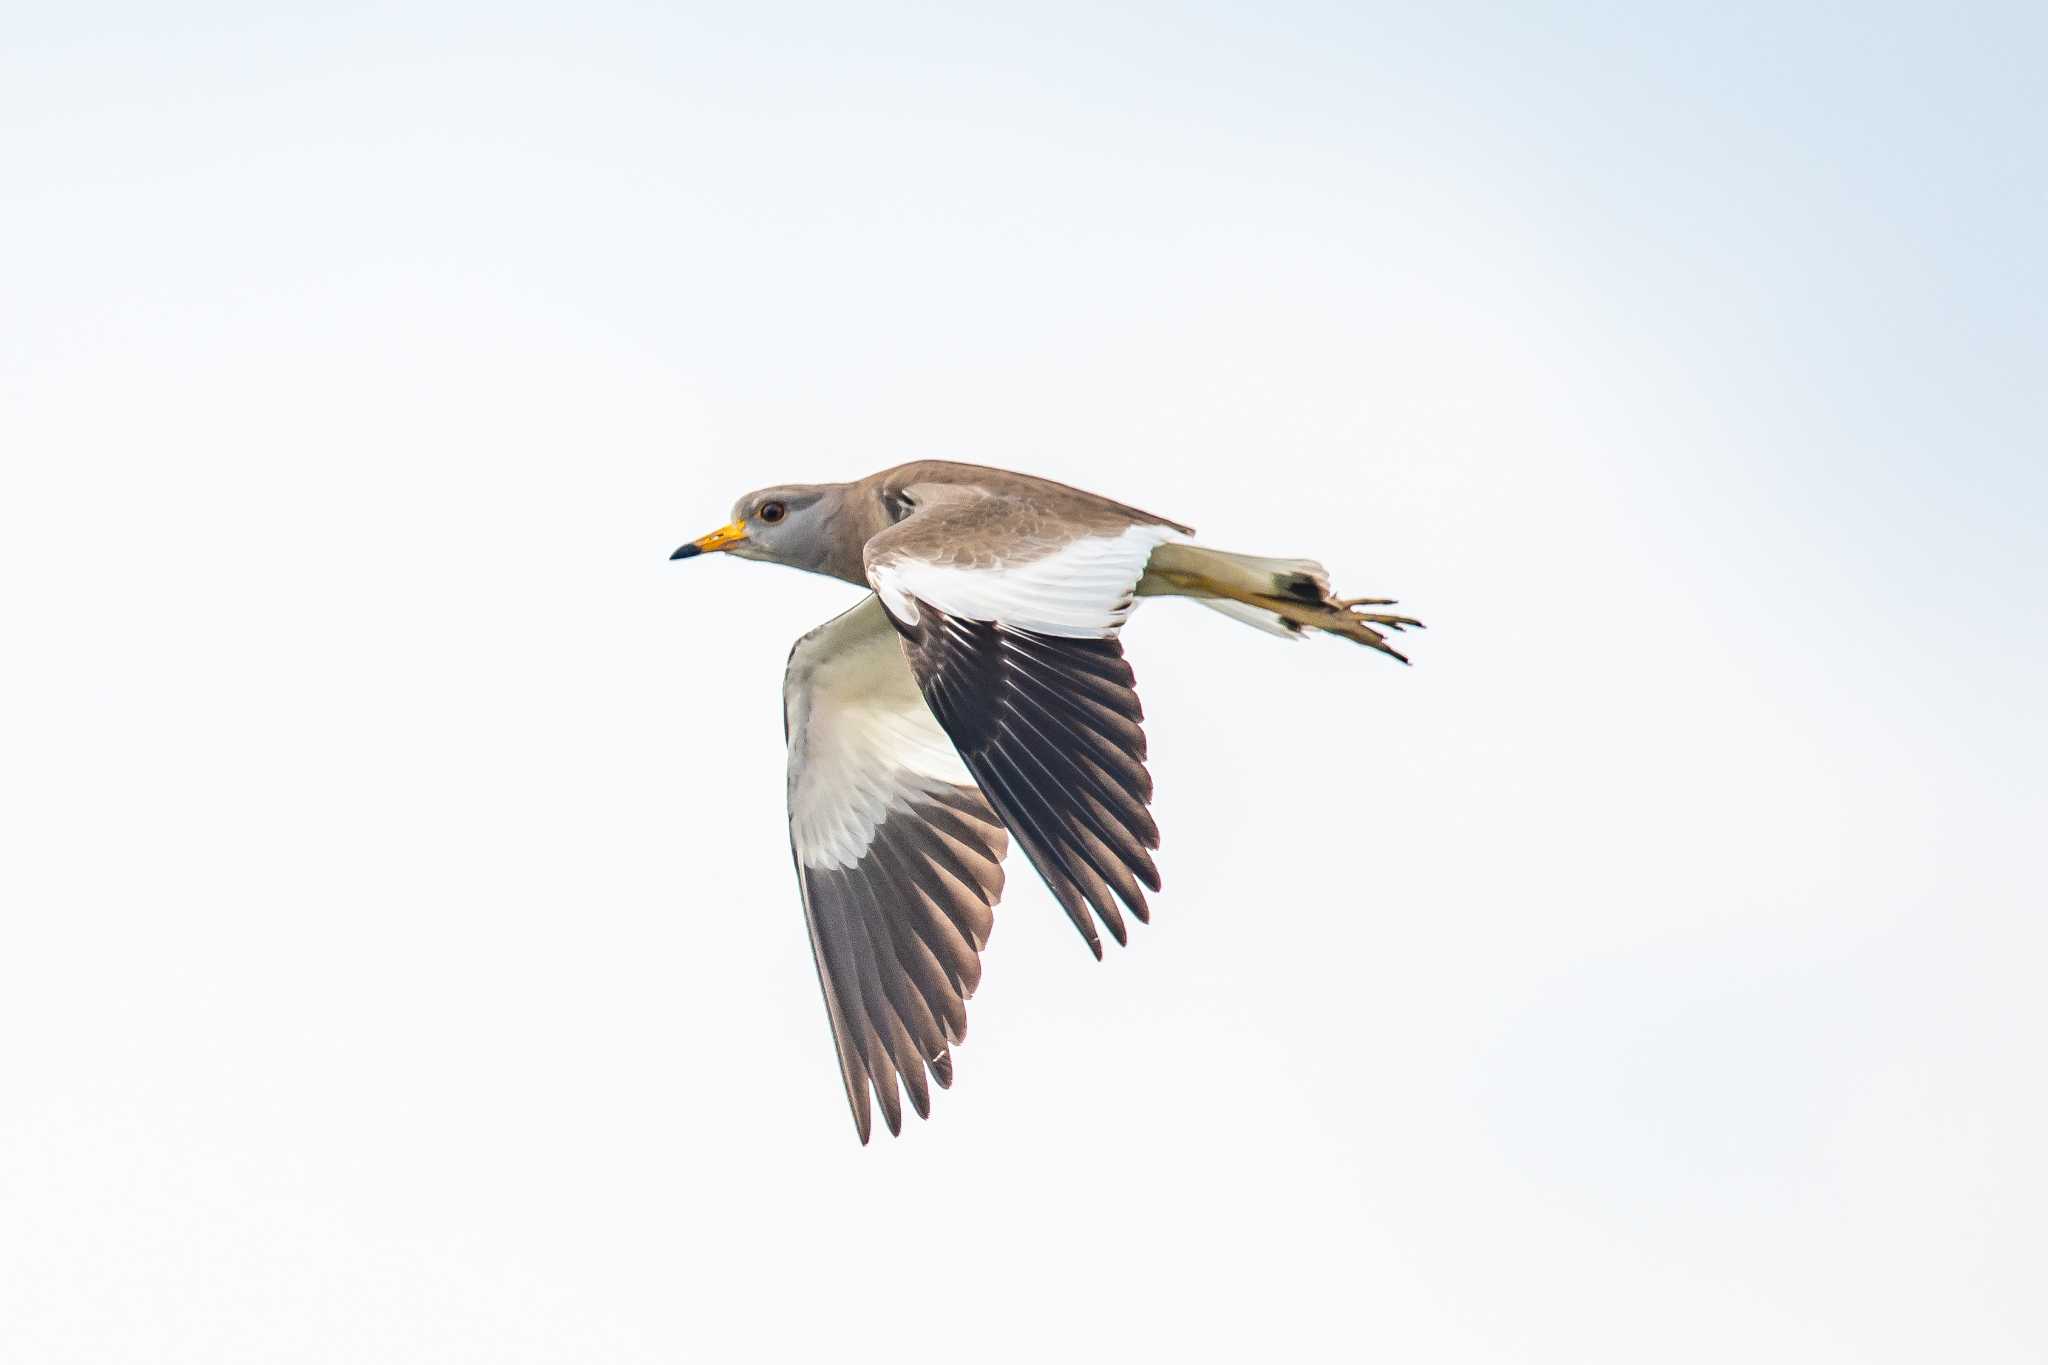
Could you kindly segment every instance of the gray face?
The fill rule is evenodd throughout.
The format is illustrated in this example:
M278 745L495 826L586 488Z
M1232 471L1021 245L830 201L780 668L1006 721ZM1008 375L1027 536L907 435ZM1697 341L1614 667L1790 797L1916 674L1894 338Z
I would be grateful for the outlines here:
M734 508L731 523L679 548L670 558L681 559L717 552L843 577L852 582L862 582L858 542L846 543L843 515L847 508L849 484L792 484L760 489L741 498Z
M825 495L831 490L814 485L782 485L759 490L742 497L733 507L732 522L745 527L745 537L731 544L728 551L738 557L813 569L823 562L832 506Z

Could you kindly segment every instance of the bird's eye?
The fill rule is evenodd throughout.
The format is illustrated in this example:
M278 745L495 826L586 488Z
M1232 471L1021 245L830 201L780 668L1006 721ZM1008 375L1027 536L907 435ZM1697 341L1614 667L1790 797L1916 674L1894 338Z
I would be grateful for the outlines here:
M767 524L774 524L779 522L785 517L787 509L786 504L780 501L769 501L760 507L757 514L759 520Z

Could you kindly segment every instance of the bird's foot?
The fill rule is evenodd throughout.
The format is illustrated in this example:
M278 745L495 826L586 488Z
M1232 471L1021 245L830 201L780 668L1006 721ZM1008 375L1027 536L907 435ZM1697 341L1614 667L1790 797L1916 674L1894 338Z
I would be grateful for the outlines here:
M1385 632L1400 632L1410 628L1423 629L1423 623L1410 617L1362 611L1360 607L1396 605L1393 599L1354 598L1350 599L1332 599L1326 603L1326 614L1306 624L1378 650L1404 663L1409 662L1405 655L1387 643Z
M1336 599L1332 605L1341 609L1351 618L1396 631L1401 631L1411 627L1418 629L1426 629L1422 622L1410 617L1356 611L1357 607L1395 605L1397 600L1372 598Z

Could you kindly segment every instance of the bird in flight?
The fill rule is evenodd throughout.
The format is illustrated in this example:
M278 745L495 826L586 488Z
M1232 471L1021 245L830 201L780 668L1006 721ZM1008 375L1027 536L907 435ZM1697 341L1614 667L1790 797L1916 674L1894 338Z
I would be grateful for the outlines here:
M678 548L671 560L721 552L835 577L869 590L856 606L800 638L790 653L784 685L790 840L810 936L845 1090L861 1142L871 1137L871 1091L892 1134L901 1132L902 1089L921 1118L929 1115L928 1075L946 1088L1004 881L1002 862L1013 837L1096 956L1103 954L1096 919L1120 945L1126 941L1125 912L1148 921L1144 889L1160 890L1142 711L1118 637L1139 597L1180 595L1279 636L1329 632L1406 662L1387 637L1420 622L1361 609L1394 605L1389 598L1336 599L1318 562L1234 554L1194 544L1190 528L1070 486L1005 470L922 460L851 482L770 486L739 499L728 525Z

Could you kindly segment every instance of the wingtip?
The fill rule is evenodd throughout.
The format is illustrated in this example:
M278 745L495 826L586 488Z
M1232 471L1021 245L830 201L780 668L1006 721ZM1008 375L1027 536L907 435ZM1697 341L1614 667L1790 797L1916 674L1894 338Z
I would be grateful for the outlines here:
M875 1088L881 1106L884 1122L892 1137L900 1136L902 1127L902 1097L892 1073L885 1084L877 1084Z
M850 1114L860 1143L864 1146L868 1145L872 1136L871 1111L866 1088L864 1084L857 1091L854 1087L854 1082L850 1077L847 1086L847 1096Z
M930 1116L930 1092L924 1067L914 1065L912 1069L906 1070L903 1075L903 1081L912 1108L919 1118L928 1120Z

